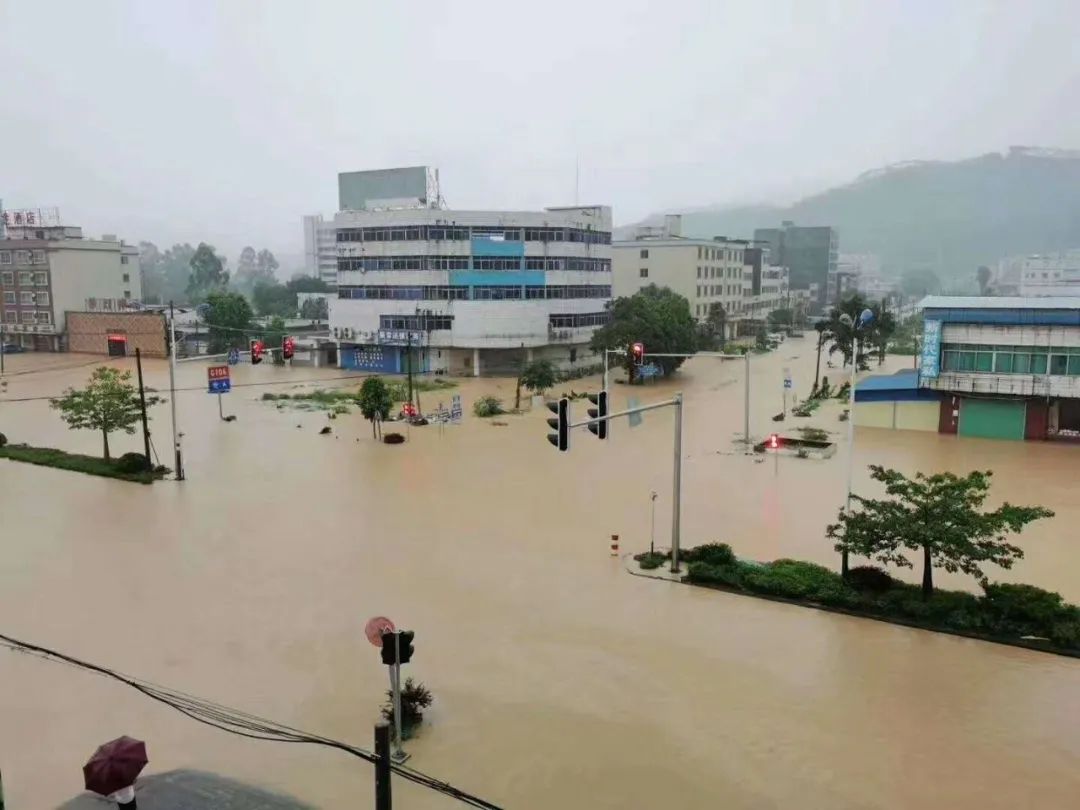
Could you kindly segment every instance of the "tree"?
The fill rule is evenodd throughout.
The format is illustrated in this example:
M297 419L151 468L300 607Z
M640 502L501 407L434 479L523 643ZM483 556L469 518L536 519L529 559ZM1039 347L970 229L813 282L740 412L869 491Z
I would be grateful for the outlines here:
M627 350L624 362L629 374L633 375L633 358L629 350L634 342L643 342L646 353L693 353L697 347L697 327L687 299L666 287L661 288L653 284L643 288L632 296L616 298L610 305L611 319L609 323L594 332L590 345L593 351L598 353L609 348L623 348ZM670 374L684 362L684 358L662 357L651 361Z
M259 281L254 286L251 297L254 308L260 316L266 316L275 315L285 317L294 317L297 311L296 307L297 295L285 286L273 281L269 282Z
M854 293L844 299L830 311L825 323L824 334L826 341L830 342L829 349L830 355L838 351L842 353L845 366L852 361L853 341L857 334L860 342L859 369L864 370L868 368L866 361L870 348L877 346L877 342L883 339L887 342L888 338L895 329L895 320L890 318L889 323L879 328L883 330L879 333L875 324L882 315L880 304L870 308L876 317L869 324L858 328L861 313L869 307L866 300L860 293Z
M554 386L556 382L556 370L553 364L547 360L537 360L527 365L521 372L519 379L519 384L535 394L541 394L546 390Z
M920 472L911 479L893 469L871 464L871 477L885 485L889 499L872 499L851 495L860 509L840 513L838 523L827 526L827 536L836 541L835 550L870 557L880 562L905 567L914 567L902 550L921 551L923 556L922 592L925 598L933 593L933 567L937 565L950 572L960 571L986 582L981 566L988 563L1008 569L1024 555L1022 549L1006 542L1007 533L1019 533L1026 524L1040 518L1053 516L1053 512L1042 507L1015 506L1007 502L994 511L980 511L988 495L992 472L972 471L966 477L944 472L927 476Z
M101 366L94 370L85 389L79 390L68 388L62 397L50 399L50 407L60 411L62 419L73 429L88 429L101 431L103 440L103 455L106 460L110 460L109 433L120 430L132 435L141 417L140 399L137 388L129 382L132 376L130 371L121 372L111 367ZM146 397L146 407L158 404L164 400L150 392Z
M794 313L792 309L788 308L780 308L770 312L767 319L770 326L777 327L792 327L794 324Z
M139 242L139 269L143 303L163 303L163 293L165 285L165 279L162 265L163 257L156 245L152 242L143 241Z
M989 267L985 266L978 266L976 274L976 279L979 287L980 295L984 296L988 294L989 284L992 275Z
M300 306L300 314L302 318L314 321L328 320L328 307L326 298L309 298Z
M200 243L190 260L190 275L186 291L190 303L197 303L208 300L209 295L216 291L224 291L228 285L229 274L224 268L224 262L215 252L213 247L205 243Z
M286 283L286 287L291 291L295 293L307 292L320 293L325 293L330 292L330 287L326 282L319 278L302 274L293 277Z
M358 402L362 415L372 423L373 438L378 438L377 423L388 418L393 406L393 401L388 386L380 377L368 377L361 385L358 398Z
M821 350L827 336L828 322L824 320L820 320L814 323L814 328L817 333L817 343L816 364L814 385L812 390L817 392L819 383Z
M879 365L883 363L889 342L897 330L898 325L895 316L887 308L886 303L883 299L879 304L872 304L870 308L874 316L869 328L868 344L875 349L878 356Z
M251 327L253 312L246 299L239 293L217 290L209 293L206 300L206 321L209 327L208 354L218 354L227 351L231 348L247 348L246 343Z
M264 249L256 252L254 248L247 246L242 250L238 263L237 270L233 277L234 286L239 290L250 295L259 284L278 285L274 271L279 267L278 262L271 251Z
M697 349L704 351L716 351L721 348L726 338L726 324L727 314L721 302L715 302L710 304L706 321L698 326L698 334Z

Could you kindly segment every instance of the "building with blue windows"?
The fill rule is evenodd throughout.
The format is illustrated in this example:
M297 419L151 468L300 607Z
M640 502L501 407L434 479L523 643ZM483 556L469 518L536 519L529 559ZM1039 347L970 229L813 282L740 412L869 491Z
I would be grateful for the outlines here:
M921 349L919 387L942 393L938 432L980 437L1014 439L1080 439L1080 297L957 297L935 296L923 300L924 328Z
M408 205L396 204L340 211L333 220L337 251L337 290L330 304L330 324L341 367L387 373L440 371L456 375L515 374L523 361L546 359L563 368L599 363L587 346L595 329L608 321L612 287L610 206L561 207L529 212L450 211L427 199Z

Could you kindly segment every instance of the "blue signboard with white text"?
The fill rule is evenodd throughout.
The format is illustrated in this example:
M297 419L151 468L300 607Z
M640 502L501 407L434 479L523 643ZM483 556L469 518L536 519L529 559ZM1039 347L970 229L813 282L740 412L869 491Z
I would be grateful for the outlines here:
M940 368L940 353L942 326L941 321L933 320L925 320L924 327L921 356L920 379L935 379L939 376Z

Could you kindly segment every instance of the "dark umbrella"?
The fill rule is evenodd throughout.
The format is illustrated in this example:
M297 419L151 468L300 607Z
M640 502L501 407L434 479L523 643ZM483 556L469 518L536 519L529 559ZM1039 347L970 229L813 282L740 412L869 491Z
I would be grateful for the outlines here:
M106 796L134 784L137 777L148 762L145 743L127 736L122 736L99 747L83 768L86 789Z

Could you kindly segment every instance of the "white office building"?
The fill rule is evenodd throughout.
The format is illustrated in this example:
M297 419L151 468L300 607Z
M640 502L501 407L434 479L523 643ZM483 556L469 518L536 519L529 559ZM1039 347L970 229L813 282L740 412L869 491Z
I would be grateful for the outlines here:
M302 218L304 241L304 254L305 272L309 275L321 279L332 288L336 286L337 274L337 244L335 227L333 221L326 221L322 215L307 215Z
M340 367L398 374L409 369L473 375L515 373L523 360L548 359L561 368L596 364L588 345L594 331L609 319L608 305L612 295L611 208L604 206L567 207L524 212L443 210L437 196L407 204L385 189L384 173L377 174L379 193L394 196L394 205L382 207L374 200L356 202L358 193L351 184L341 197L355 208L339 212L333 220L337 250L336 297L330 300L330 328L339 348ZM342 176L352 181L362 172Z
M687 298L694 318L702 322L706 321L712 304L723 305L731 338L736 334L737 323L744 315L744 290L748 285L745 261L748 241L715 237L711 239L685 237L681 235L681 216L667 215L663 226L638 228L632 239L615 241L612 246L615 297L628 296L651 284L669 288Z
M1073 297L1080 296L1080 250L1075 249L1048 254L1037 254L1024 257L1020 265L1019 292L1022 297Z

